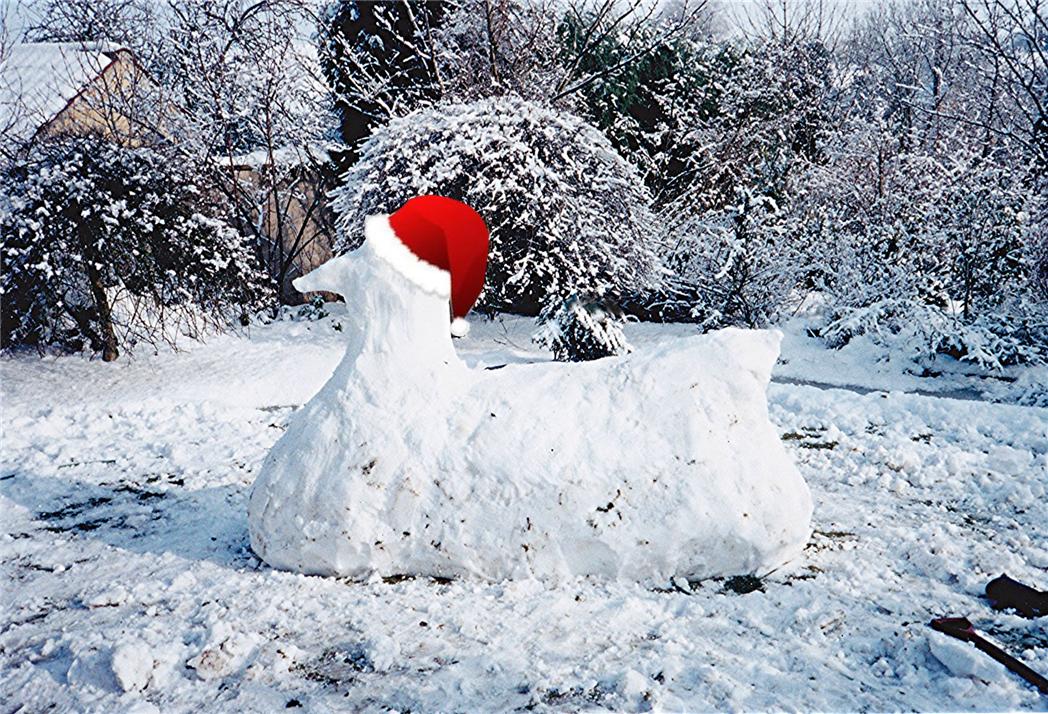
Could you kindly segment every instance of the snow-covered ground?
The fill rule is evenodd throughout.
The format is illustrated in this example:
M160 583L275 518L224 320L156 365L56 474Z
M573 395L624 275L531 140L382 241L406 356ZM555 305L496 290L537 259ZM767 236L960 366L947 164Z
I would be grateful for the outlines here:
M962 615L1034 669L1048 673L1048 622L992 611L981 596L985 583L1001 572L1048 590L1048 409L986 400L1020 401L1044 372L1028 372L1006 388L962 376L923 378L862 346L831 353L791 324L769 397L771 417L815 496L814 532L802 557L765 578L669 584L663 589L583 580L553 588L531 581L493 583L404 580L359 583L273 571L249 551L245 502L257 468L294 410L319 389L341 357L346 313L315 322L287 321L253 329L249 336L224 336L185 351L108 364L76 357L2 359L3 429L0 451L0 560L4 585L0 631L0 698L6 711L108 711L441 710L985 710L1048 709L1048 699L973 648L932 632L925 624L936 615ZM475 323L473 335L456 345L471 365L545 360L529 343L530 322ZM637 348L691 331L685 326L633 325L627 333Z

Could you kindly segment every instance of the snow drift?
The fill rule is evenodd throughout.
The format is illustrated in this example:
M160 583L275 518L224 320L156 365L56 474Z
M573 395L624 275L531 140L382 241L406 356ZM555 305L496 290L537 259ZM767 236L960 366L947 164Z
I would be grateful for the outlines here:
M530 577L552 580L583 575L651 582L769 571L800 552L810 532L811 495L768 421L765 391L779 349L779 333L730 329L685 339L625 356L581 364L549 363L471 370L457 357L448 331L448 274L423 262L405 271L396 247L368 241L354 253L334 259L295 283L298 290L340 292L361 319L350 336L344 359L319 393L300 410L264 462L249 501L252 549L271 566L307 573L363 577L405 574L496 579Z

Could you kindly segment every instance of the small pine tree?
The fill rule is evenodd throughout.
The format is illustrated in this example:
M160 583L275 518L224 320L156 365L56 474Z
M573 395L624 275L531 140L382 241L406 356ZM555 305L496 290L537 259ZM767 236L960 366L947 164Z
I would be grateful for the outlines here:
M128 149L95 137L59 138L39 144L3 178L2 194L7 197L0 213L4 270L0 285L3 347L53 345L69 349L92 348L109 361L137 343L173 343L180 334L198 338L205 330L223 327L231 315L244 316L268 291L264 276L256 269L247 241L223 223L193 210L205 202L186 167L150 149Z
M553 302L543 310L538 319L539 329L533 338L536 344L552 351L555 360L575 362L595 360L605 357L629 353L632 349L626 340L623 330L623 318L607 306L597 301L585 301L574 295L562 302Z

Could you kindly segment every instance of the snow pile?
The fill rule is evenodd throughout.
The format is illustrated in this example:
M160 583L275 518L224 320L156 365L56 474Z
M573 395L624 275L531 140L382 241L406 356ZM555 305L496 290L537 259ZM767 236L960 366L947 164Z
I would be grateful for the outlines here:
M959 641L941 633L933 632L928 635L928 642L931 653L954 677L968 677L988 682L997 681L1008 675L1006 669L1000 664L979 651L972 643Z
M555 580L582 575L653 582L767 571L796 555L807 540L812 507L809 491L768 421L765 391L781 337L773 332L726 330L587 364L541 364L470 370L457 356L448 333L447 287L431 281L424 287L410 281L377 253L370 241L353 254L334 259L298 282L298 290L340 292L367 321L351 333L343 360L326 386L297 414L265 460L250 497L249 518L252 547L269 565L309 573L361 577L402 574Z

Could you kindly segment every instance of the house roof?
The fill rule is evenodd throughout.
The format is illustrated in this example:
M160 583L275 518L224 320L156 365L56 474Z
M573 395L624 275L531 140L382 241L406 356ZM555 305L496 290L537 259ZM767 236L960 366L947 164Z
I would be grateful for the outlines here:
M94 79L116 60L117 52L124 48L111 43L23 43L12 46L0 64L0 129L5 129L10 138L22 140L31 138L35 132L58 114Z

